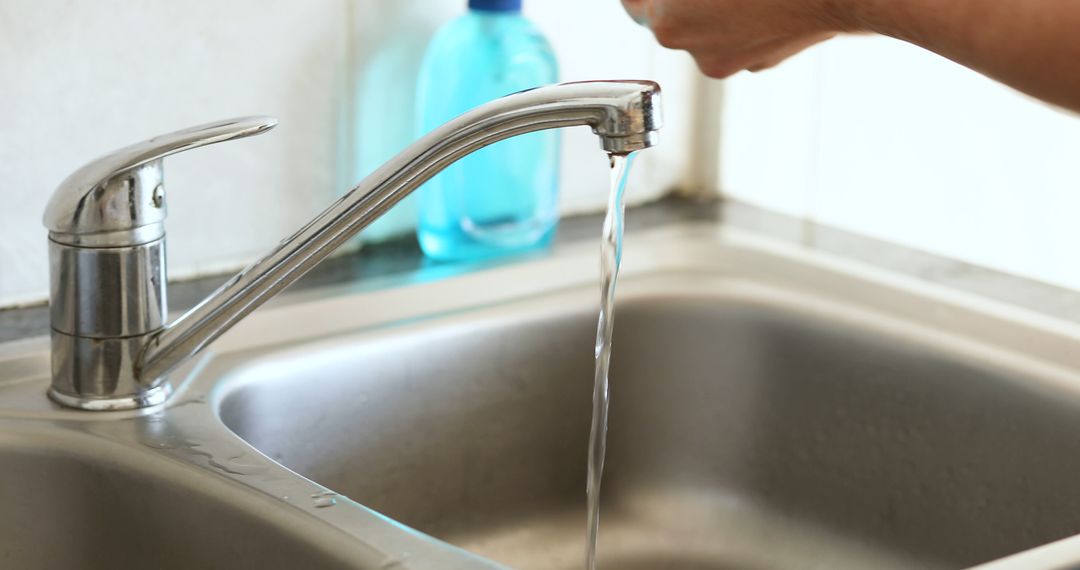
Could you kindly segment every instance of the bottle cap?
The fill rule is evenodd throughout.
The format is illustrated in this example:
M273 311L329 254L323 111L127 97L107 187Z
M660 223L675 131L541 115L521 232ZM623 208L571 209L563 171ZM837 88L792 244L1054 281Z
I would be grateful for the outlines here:
M514 11L521 11L522 0L469 0L468 4L469 10L477 10L501 12Z

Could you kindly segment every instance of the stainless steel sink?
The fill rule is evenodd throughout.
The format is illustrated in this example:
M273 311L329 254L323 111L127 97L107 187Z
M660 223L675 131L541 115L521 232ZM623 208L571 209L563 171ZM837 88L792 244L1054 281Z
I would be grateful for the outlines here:
M0 567L14 569L90 569L145 568L165 569L262 568L344 568L339 549L327 549L294 527L303 521L276 516L256 497L248 496L178 465L92 437L53 433L50 429L17 430L12 427L0 435Z
M684 244L680 260L666 260L674 267L637 270L624 280L617 316L610 440L601 524L601 565L610 568L956 568L974 566L1080 533L1080 395L1071 336L1051 333L1005 311L867 272L754 250ZM588 285L365 332L321 340L263 356L229 374L219 396L221 418L236 434L284 465L413 528L516 568L578 568L583 552L585 458L589 419L596 290ZM1040 349L1060 361L1038 358Z
M865 324L810 313L784 293L710 285L697 291L690 277L676 291L659 281L637 290L619 309L600 565L610 568L958 568L990 560L1080 532L1080 398L1067 392L1039 392L1035 379ZM412 527L519 568L577 568L581 565L584 464L589 422L594 324L592 290L550 302L502 306L503 319L487 318L463 328L436 322L367 342L331 341L277 357L264 381L246 383L222 400L221 418L243 438L288 467Z
M585 462L597 297L595 243L563 246L552 256L431 281L422 272L405 282L302 293L250 316L187 368L169 407L151 412L91 414L59 410L43 398L48 379L46 344L0 351L0 567L230 567L479 569L484 568L579 568L583 559ZM681 225L630 235L616 321L610 442L601 519L600 566L611 569L828 568L922 568L1047 569L1080 567L1080 360L1080 326L710 225ZM54 536L77 537L71 552L48 548ZM121 564L96 564L99 555L119 553Z

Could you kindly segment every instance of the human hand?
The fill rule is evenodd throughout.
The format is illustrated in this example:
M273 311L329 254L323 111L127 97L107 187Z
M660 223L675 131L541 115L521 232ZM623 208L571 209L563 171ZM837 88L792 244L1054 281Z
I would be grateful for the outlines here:
M651 29L662 46L689 51L704 74L711 77L723 78L743 70L758 71L772 67L813 45L828 39L843 31L856 31L842 9L847 0L621 0L632 18Z

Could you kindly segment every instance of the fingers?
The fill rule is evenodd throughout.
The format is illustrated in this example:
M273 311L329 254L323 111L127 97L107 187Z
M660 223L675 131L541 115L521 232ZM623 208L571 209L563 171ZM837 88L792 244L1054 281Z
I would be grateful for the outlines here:
M623 5L635 20L649 27L660 44L666 47L689 51L704 73L712 77L723 78L743 70L758 71L770 68L809 47L836 35L838 28L820 15L820 1L800 0L622 0Z
M645 26L649 26L649 18L648 16L650 0L622 0L623 6L632 19L639 24Z
M753 64L746 67L748 71L755 73L775 67L784 61L814 45L835 37L837 34L832 32L816 34L803 38L796 39L766 55Z
M772 41L740 51L728 49L719 49L715 46L706 46L689 50L702 73L712 78L723 79L742 71L759 72L772 68L807 48L834 37L835 33L817 33L792 39L788 38Z
M746 69L746 65L734 60L726 58L722 59L713 58L706 55L701 56L694 56L695 62L702 73L708 77L716 79L725 79L737 73Z

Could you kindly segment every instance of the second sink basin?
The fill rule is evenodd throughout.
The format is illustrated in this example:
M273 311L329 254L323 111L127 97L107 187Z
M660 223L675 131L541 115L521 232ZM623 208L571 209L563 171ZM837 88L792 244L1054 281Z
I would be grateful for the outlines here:
M600 566L623 569L820 568L961 568L986 562L1080 533L1080 404L1074 375L971 337L973 329L1001 338L1023 338L1030 330L945 304L941 300L830 270L740 254L741 268L758 267L759 276L717 270L630 275L623 283L616 318L610 434L601 519ZM525 569L579 568L584 552L585 461L591 398L596 288L580 287L416 322L412 321L250 356L226 378L219 400L219 417L242 438L284 465L404 524L507 565Z
M36 570L78 568L90 570L153 568L162 570L247 568L280 569L304 568L337 569L349 565L318 541L305 540L306 533L295 529L305 521L273 507L266 500L174 462L92 436L73 436L68 432L51 437L47 428L36 427L23 438L17 429L6 430L0 438L0 568Z

